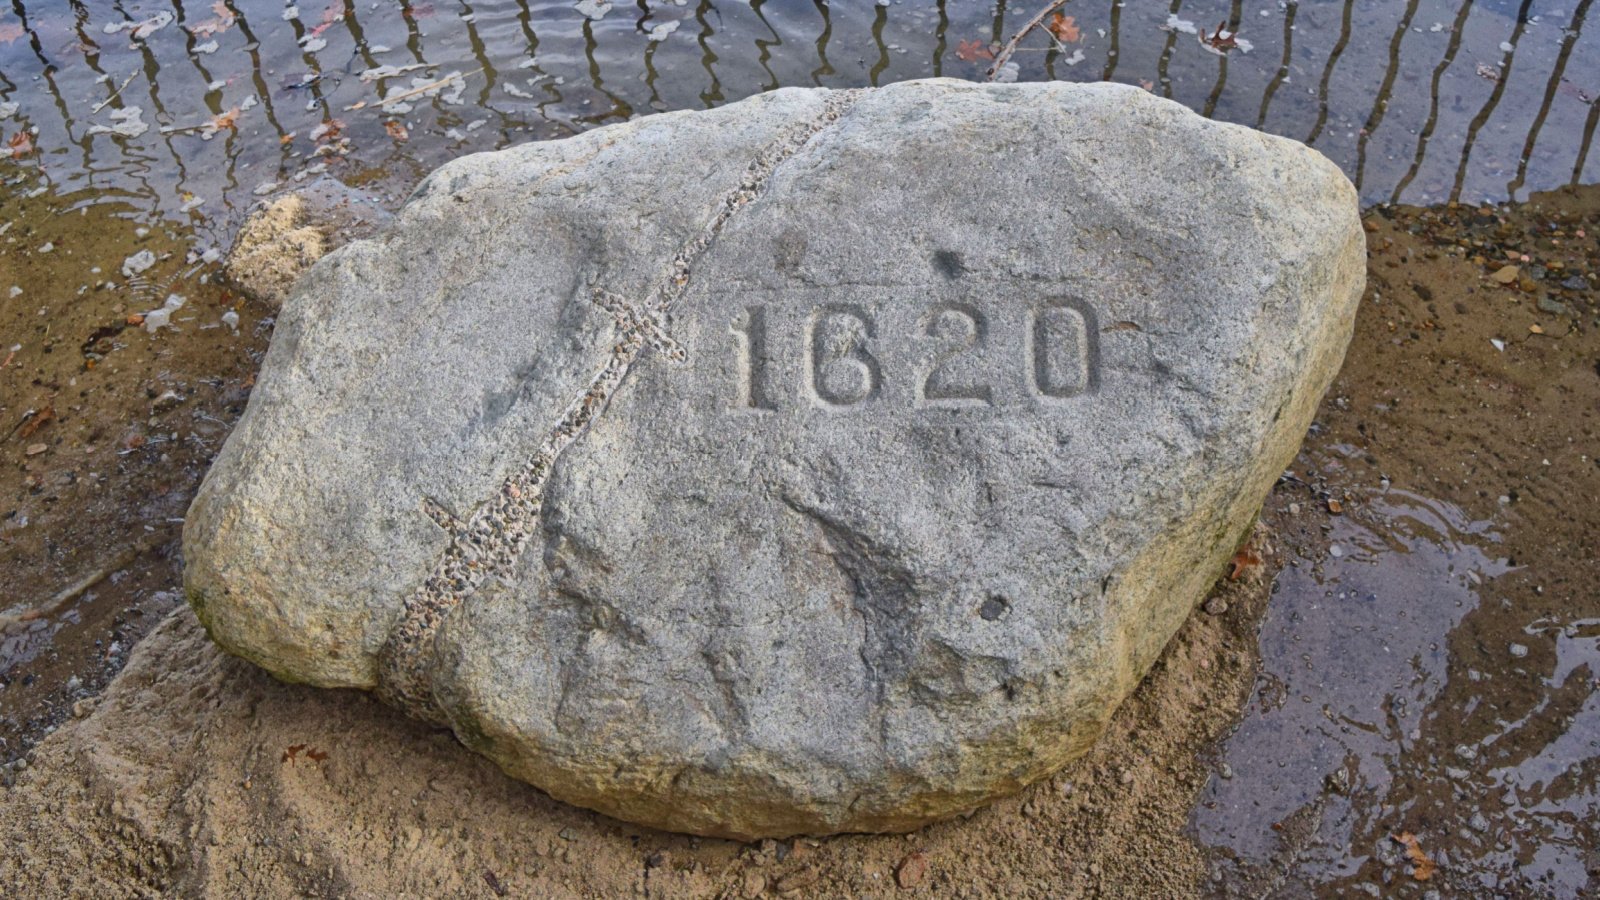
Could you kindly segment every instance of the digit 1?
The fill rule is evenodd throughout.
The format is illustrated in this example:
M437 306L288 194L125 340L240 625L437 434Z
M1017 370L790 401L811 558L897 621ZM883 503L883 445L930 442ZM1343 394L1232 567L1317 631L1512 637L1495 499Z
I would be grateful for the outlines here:
M768 397L764 383L767 357L765 349L766 337L764 308L752 306L747 308L743 321L735 321L730 329L743 339L738 341L739 365L739 397L733 409L774 410L775 406Z

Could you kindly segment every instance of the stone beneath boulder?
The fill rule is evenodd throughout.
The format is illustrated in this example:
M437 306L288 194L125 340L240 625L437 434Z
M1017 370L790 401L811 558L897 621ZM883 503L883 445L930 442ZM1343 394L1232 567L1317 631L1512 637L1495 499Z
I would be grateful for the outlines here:
M708 112L667 114L449 163L428 178L388 228L315 264L286 303L249 407L203 484L185 525L188 596L216 642L287 680L370 689L417 716L449 725L463 742L558 798L660 828L736 837L912 828L1020 789L1084 751L1219 573L1297 446L1345 351L1365 273L1355 191L1333 164L1300 144L1204 119L1141 90L1106 84L981 85L937 79L864 92L780 90Z
M372 234L392 217L373 196L348 187L334 179L325 176L304 187L258 206L245 221L224 263L224 272L230 283L255 300L273 307L279 307L300 275L318 259L351 240Z

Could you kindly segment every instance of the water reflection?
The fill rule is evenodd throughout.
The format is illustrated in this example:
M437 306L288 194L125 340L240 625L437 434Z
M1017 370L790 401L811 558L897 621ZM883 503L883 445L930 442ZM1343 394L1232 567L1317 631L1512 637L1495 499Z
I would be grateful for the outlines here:
M1453 505L1394 489L1365 491L1361 516L1332 519L1325 556L1299 559L1281 572L1259 637L1264 666L1240 726L1225 744L1193 819L1198 839L1216 850L1223 882L1276 896L1299 896L1312 890L1372 892L1403 868L1394 834L1413 828L1426 833L1430 857L1449 867L1447 887L1469 893L1525 890L1534 885L1554 896L1578 896L1585 890L1592 823L1600 813L1595 735L1600 734L1600 619L1527 621L1524 640L1504 644L1502 619L1516 614L1496 591L1497 580L1518 568L1497 549L1501 538L1489 522L1472 521Z
M25 129L35 150L21 161L64 190L90 189L131 200L153 215L182 216L222 240L258 191L327 170L348 180L379 182L395 193L453 154L561 135L659 110L709 107L787 85L850 87L937 75L979 80L989 60L958 56L959 43L999 41L1034 9L939 0L898 0L887 6L819 0L707 0L616 4L602 19L587 19L566 2L432 0L360 5L351 0L292 3L219 0L208 7L156 0L98 6L15 1L0 19L0 131L8 141ZM1509 4L1411 0L1407 4L1322 0L1246 9L1238 0L1172 0L1171 4L1074 3L1080 40L1058 45L1036 34L1016 57L1023 79L1113 80L1144 85L1208 115L1308 141L1344 166L1369 201L1499 198L1600 176L1591 149L1599 115L1600 73L1600 37L1586 26L1592 0L1561 10ZM1199 34L1224 22L1250 45L1221 55L1202 45ZM309 135L330 120L348 145L326 146ZM422 89L456 72L459 85Z

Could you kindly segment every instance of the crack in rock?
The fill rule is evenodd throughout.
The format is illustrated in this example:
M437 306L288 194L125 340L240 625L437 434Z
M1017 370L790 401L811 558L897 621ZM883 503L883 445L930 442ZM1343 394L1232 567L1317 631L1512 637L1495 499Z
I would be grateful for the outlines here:
M435 636L446 618L489 578L508 575L537 528L545 489L559 455L586 430L647 346L679 364L687 358L683 349L667 332L665 324L672 307L687 289L694 265L733 216L760 195L780 165L800 152L814 137L840 119L859 98L857 90L830 92L819 115L790 127L783 136L759 150L736 187L723 198L713 218L676 252L656 287L641 304L595 286L590 299L613 316L619 335L605 364L545 436L527 463L505 480L500 489L464 521L451 516L438 502L424 498L421 510L450 535L450 541L420 586L408 598L397 624L380 652L378 694L384 701L426 721L447 726L449 721L433 695L430 670Z

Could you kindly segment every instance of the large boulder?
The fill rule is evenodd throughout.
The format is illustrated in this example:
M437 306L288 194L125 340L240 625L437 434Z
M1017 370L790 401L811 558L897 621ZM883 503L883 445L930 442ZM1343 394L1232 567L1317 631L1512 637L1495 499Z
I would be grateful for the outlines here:
M865 92L780 90L712 111L658 115L561 140L461 158L432 173L386 230L317 262L287 301L249 408L208 474L185 524L188 596L216 642L287 680L373 690L410 713L442 724L512 774L572 803L662 828L737 837L912 828L1016 790L1083 752L1221 570L1296 448L1345 351L1365 271L1355 192L1334 165L1301 144L1204 119L1141 90L1113 85L982 85L935 79Z

